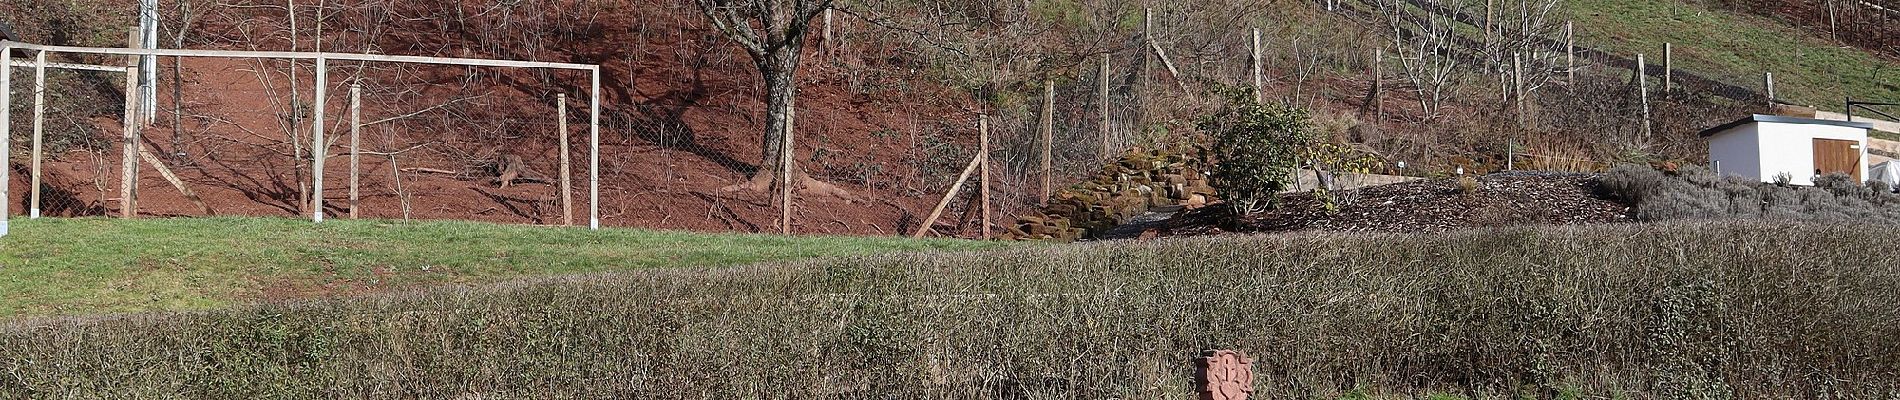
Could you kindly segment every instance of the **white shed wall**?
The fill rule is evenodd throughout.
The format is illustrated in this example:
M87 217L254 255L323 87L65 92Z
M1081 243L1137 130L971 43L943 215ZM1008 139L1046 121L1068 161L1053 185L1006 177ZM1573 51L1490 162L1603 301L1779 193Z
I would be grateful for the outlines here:
M1709 138L1710 148L1710 168L1714 169L1722 176L1732 176L1761 181L1765 181L1760 165L1761 153L1759 143L1759 132L1755 124L1746 124L1715 135Z
M1771 183L1775 175L1785 172L1792 176L1791 184L1812 185L1814 174L1813 139L1855 140L1861 152L1859 167L1859 176L1867 177L1867 163L1866 150L1867 130L1862 128L1827 125L1760 122L1752 125L1758 128L1755 136L1758 143L1760 166L1759 179Z

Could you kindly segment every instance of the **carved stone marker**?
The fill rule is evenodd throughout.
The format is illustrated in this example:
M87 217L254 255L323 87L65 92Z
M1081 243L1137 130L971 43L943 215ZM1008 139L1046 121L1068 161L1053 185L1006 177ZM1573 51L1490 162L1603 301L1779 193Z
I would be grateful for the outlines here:
M1231 350L1213 350L1205 352L1203 356L1195 360L1197 368L1196 379L1196 390L1201 400L1247 400L1253 391L1253 379L1252 364L1254 360L1237 351Z

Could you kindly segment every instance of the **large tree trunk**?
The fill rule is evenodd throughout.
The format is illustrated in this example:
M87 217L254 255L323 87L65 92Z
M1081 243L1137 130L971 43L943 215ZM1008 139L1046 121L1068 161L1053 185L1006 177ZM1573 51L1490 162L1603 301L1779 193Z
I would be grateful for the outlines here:
M787 124L796 88L795 82L796 54L789 68L770 62L760 62L759 64L765 85L766 120L765 131L761 138L761 156L758 170L754 172L755 177L761 175L772 176L781 169L781 154L787 130Z
M698 4L713 26L747 50L761 73L766 105L766 122L761 140L760 162L748 181L727 187L726 191L769 191L783 174L784 153L788 135L795 134L789 127L796 88L796 73L802 56L801 52L810 20L832 6L830 0L699 0ZM849 193L835 186L815 180L794 166L788 183L804 191L832 195L849 199Z

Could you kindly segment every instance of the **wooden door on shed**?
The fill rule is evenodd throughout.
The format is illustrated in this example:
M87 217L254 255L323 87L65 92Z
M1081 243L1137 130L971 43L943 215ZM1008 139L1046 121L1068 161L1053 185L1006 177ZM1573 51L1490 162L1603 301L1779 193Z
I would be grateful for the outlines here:
M1860 182L1862 178L1860 171L1861 151L1859 142L1853 140L1813 139L1814 167L1820 176L1831 173L1843 173L1851 175L1856 182Z

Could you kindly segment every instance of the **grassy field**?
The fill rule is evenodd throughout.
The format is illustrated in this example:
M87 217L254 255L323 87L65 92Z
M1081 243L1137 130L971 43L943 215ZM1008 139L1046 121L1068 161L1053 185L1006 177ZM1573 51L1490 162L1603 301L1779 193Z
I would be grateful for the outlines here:
M1191 398L1191 358L1206 348L1240 349L1256 358L1258 398L1893 398L1900 384L1900 270L1883 251L1900 227L1733 222L1517 228L1424 235L1303 234L1026 247L984 252L921 252L764 264L725 269L653 269L517 281L494 285L177 314L32 320L0 325L0 398L958 398Z
M1581 43L1633 57L1636 53L1646 53L1653 64L1661 66L1664 43L1674 43L1677 68L1694 71L1731 84L1759 88L1763 85L1763 72L1774 72L1778 96L1788 101L1839 111L1846 96L1864 99L1900 99L1900 60L1885 58L1823 39L1768 18L1716 11L1677 0L1577 0L1565 2L1572 10Z
M0 240L0 314L0 319L23 316L204 309L267 300L365 292L446 283L479 283L520 276L632 270L661 267L719 267L767 261L936 249L977 249L1003 246L973 241L848 237L785 237L761 235L693 233L622 229L597 231L461 222L330 221L315 226L303 220L260 218L209 218L133 220L93 219L15 220L11 235Z

